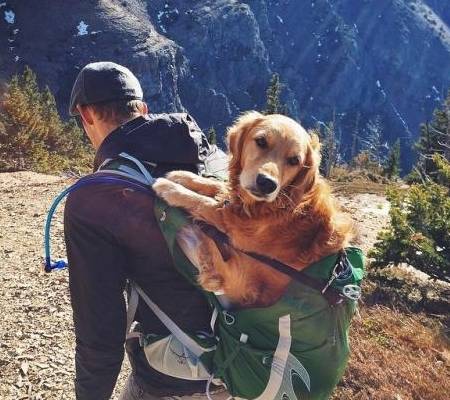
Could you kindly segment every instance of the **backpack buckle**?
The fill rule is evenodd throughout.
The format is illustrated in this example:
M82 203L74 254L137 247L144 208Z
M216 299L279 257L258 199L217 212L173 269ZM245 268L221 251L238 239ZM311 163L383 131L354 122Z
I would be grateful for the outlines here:
M349 299L354 301L358 301L361 297L361 288L358 286L353 284L349 284L343 287L342 294Z

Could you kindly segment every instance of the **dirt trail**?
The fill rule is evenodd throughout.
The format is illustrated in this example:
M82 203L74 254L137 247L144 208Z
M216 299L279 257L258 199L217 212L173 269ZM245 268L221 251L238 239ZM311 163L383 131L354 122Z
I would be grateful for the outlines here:
M66 270L46 275L42 268L43 240L43 227L46 214L52 200L62 189L70 184L71 180L28 172L0 174L0 198L1 202L0 219L0 276L1 286L0 311L0 399L6 400L29 399L74 399L73 389L74 367L74 339L68 285L68 274ZM354 217L360 227L359 243L365 251L373 244L377 231L386 224L388 204L382 196L371 194L359 194L341 198L343 205ZM62 224L62 206L54 219L52 234L52 257L65 257ZM122 372L118 387L120 387L127 372L127 366Z
M73 388L74 366L74 338L68 286L68 275L66 270L46 275L42 268L43 254L43 228L46 215L53 198L64 188L71 184L71 180L58 177L26 172L0 174L0 198L1 202L0 221L0 277L1 285L0 312L0 399L6 400L31 399L74 399ZM62 206L55 216L52 228L52 257L59 258L65 256L62 211Z

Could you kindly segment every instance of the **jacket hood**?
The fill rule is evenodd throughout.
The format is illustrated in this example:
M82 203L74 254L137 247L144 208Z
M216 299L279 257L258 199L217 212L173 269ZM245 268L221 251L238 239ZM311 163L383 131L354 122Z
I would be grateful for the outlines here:
M223 172L227 170L227 157L223 151L209 144L204 134L195 121L188 113L173 113L171 114L152 114L135 118L121 126L109 134L104 140L97 151L94 162L94 171L106 160L115 158L122 152L127 153L142 161L157 164L158 176L172 169L184 169L198 173L205 169L205 164Z

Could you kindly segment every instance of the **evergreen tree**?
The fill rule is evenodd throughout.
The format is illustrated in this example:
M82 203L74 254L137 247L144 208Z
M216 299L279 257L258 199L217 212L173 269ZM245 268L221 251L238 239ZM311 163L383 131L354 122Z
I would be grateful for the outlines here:
M207 138L209 143L215 145L217 144L217 137L216 132L214 127L210 127L210 128L207 133Z
M398 138L390 150L384 166L384 174L390 179L394 178L399 176L400 170L400 141Z
M447 97L447 98L441 108L434 110L432 121L421 125L419 138L415 145L416 150L418 151L418 161L416 167L419 172L424 176L434 179L437 174L438 169L433 157L435 153L440 154L450 160L450 90Z
M42 138L45 134L42 130L43 125L40 116L40 95L38 91L35 76L29 69L26 69L23 76L14 76L11 80L3 102L2 113L0 116L4 129L1 133L0 146L0 156L3 160L2 164L6 165L13 169L24 169L28 167L27 159L28 161L32 153L38 147L42 147Z
M352 140L350 152L350 160L352 160L356 157L358 153L359 143L359 132L360 116L361 116L360 112L357 112L356 116L354 129L352 135Z
M361 146L361 150L367 152L370 158L370 161L377 164L380 168L383 163L385 158L385 147L382 140L382 127L381 120L378 116L368 122L366 126L365 133L365 137L360 140Z
M275 73L272 76L270 83L266 92L266 106L264 112L262 113L266 115L271 114L281 114L288 115L288 109L287 105L281 102L281 95L283 87L282 82L281 84L279 75Z
M92 157L91 151L87 147L81 131L73 122L66 123L61 120L57 111L55 99L47 86L42 92L38 86L36 76L30 68L26 67L22 75L13 76L9 83L0 108L0 170L18 170L29 169L42 172L56 172L71 168L87 169Z
M333 121L326 123L321 123L317 125L314 131L320 138L321 146L321 161L320 170L323 175L327 178L331 176L332 171L333 167L337 164L338 158L338 142L336 137L335 126L335 119L333 116Z

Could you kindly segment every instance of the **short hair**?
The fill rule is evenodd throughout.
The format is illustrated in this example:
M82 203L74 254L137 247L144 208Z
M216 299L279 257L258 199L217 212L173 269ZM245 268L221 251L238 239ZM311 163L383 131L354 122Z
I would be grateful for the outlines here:
M111 122L119 125L125 122L139 113L143 113L143 108L145 103L141 100L135 99L122 99L120 100L109 101L90 104L88 106L92 107L95 113L101 121L106 121Z

